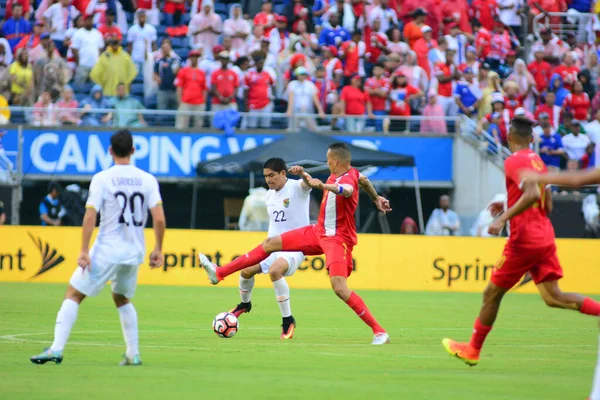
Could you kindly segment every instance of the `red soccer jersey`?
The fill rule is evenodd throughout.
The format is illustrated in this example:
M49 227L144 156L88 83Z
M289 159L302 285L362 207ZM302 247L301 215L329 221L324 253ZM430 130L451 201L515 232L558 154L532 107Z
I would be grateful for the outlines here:
M390 110L389 114L393 116L411 116L411 110L410 106L406 101L407 98L416 94L419 92L419 89L411 85L407 85L404 87L398 87L392 90L390 94Z
M359 44L353 41L347 41L341 44L340 53L343 53L345 55L344 70L344 75L347 77L359 72L359 57L360 59L359 50Z
M514 98L510 98L507 96L505 96L505 107L510 113L514 115L515 110L520 107L523 107L523 97L519 95L518 95Z
M540 184L541 198L537 201L528 209L510 220L510 235L507 246L521 248L538 248L551 246L555 240L554 230L546 212L546 194L544 186ZM547 172L547 167L538 155L530 149L524 149L513 154L505 160L505 166L506 184L508 195L508 208L512 207L519 199L523 193L521 189L522 183L519 174L521 170L533 170L544 173Z
M560 74L563 79L565 89L571 91L572 87L572 84L578 80L578 74L581 70L575 65L569 67L563 64L561 64L555 69L554 73Z
M453 74L455 70L455 66L451 64L451 65L444 63L438 62L440 63L436 63L434 71L435 76L442 76L449 77ZM438 95L446 97L453 97L452 88L452 79L444 83L438 82Z
M488 57L503 60L504 60L512 48L512 45L510 37L508 33L504 31L504 34L500 34L496 33L492 35L490 42Z
M200 68L184 67L179 70L173 85L177 87L181 87L182 91L182 97L181 101L188 104L199 105L205 103L204 93L207 88L206 85L206 79L205 74Z
M541 93L547 90L549 86L550 81L553 71L552 67L549 63L545 61L539 62L535 60L528 65L528 69L534 78L536 83L536 87L539 93Z
M337 237L344 241L348 245L353 246L357 244L355 214L358 203L359 188L358 187L358 179L361 173L354 168L350 168L347 172L339 176L330 175L325 184L350 185L353 189L353 194L349 197L345 197L329 191L324 191L317 226L321 235L329 237Z
M477 54L483 59L487 57L490 51L491 33L487 30L485 28L481 28L477 33L475 37L475 45L477 50Z
M268 38L271 30L275 27L275 19L277 15L273 13L268 14L263 12L260 12L254 16L253 23L255 25L264 25L264 36Z
M387 37L384 33L380 33L371 31L370 36L365 35L366 41L366 50L369 55L368 61L374 64L378 62L379 57L382 55L382 50L375 45L380 43L383 47L387 47Z
M345 113L349 115L364 115L366 111L366 103L370 101L370 98L368 94L360 89L352 86L345 86L341 92L340 99L345 101Z
M372 106L373 111L385 111L386 100L390 90L390 82L388 78L382 76L382 77L378 79L374 77L368 78L365 83L365 89L385 89L385 97L381 97L374 95L370 95Z
M224 70L220 68L212 73L211 78L211 84L221 96L226 97L232 97L230 103L232 103L236 101L234 94L239 86L239 80L238 76L234 71L230 70ZM221 104L217 96L213 96L212 101L213 104Z
M115 36L119 38L119 40L122 40L122 35L121 31L119 27L115 25L109 26L105 24L102 24L98 29L98 30L102 35L105 41L106 41L110 38Z
M494 26L494 21L497 15L498 6L495 0L474 0L471 5L470 13L470 17L479 20L484 28L488 30L492 30Z
M587 121L588 117L588 112L590 108L590 100L588 94L584 92L580 93L572 93L568 94L565 100L564 104L565 108L569 109L573 115L573 118L580 121Z
M249 70L244 77L244 84L248 89L248 106L250 110L264 109L270 102L270 94L271 86L275 84L274 80L268 72L264 71L259 72L254 70Z

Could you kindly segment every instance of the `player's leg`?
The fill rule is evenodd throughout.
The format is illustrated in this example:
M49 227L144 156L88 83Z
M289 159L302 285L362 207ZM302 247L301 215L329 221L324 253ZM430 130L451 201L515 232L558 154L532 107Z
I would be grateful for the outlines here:
M30 360L34 363L39 364L43 364L49 361L53 361L57 364L61 363L63 359L62 353L78 315L79 306L86 296L69 284L63 301L57 315L54 332L54 338L51 346L38 355L31 357Z
M260 264L249 267L244 269L240 272L239 285L239 290L241 301L235 308L229 311L239 318L241 314L250 312L252 307L251 302L252 290L254 286L255 281L254 276L259 273L261 273L261 265L267 261L270 257L264 261Z
M536 284L541 296L547 305L551 307L575 310L587 315L600 316L600 303L590 298L577 293L568 293L562 292L557 281L562 278L563 274L558 257L554 246L548 251L548 255L541 260L530 272L533 279Z
M501 258L496 265L490 281L483 293L483 302L478 317L475 321L472 335L469 343L458 342L448 338L443 339L442 343L447 352L471 366L478 364L481 349L486 339L492 328L498 314L501 302L506 292L515 285L528 270L536 258L535 252L518 252L506 247Z
M290 289L285 277L293 275L301 263L304 259L304 254L296 252L280 252L272 254L278 256L269 267L269 275L273 285L276 297L282 317L282 330L281 339L292 339L295 331L296 321L292 314L290 300Z
M126 351L124 360L120 364L121 366L138 365L142 364L140 356L139 345L138 318L136 310L131 301L135 293L137 282L138 266L132 265L119 265L116 270L111 280L112 297L119 314L124 339L126 346Z
M372 330L375 336L372 344L380 345L381 344L389 343L389 337L386 332L379 324L366 305L361 297L354 292L350 290L347 284L347 277L352 273L352 256L351 249L344 243L336 238L321 240L321 246L325 254L327 267L329 273L331 285L336 295L350 307L364 323L368 325Z

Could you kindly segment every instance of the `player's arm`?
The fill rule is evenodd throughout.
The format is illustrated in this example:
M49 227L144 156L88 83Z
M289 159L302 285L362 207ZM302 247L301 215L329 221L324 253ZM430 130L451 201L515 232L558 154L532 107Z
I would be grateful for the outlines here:
M293 166L289 169L289 173L300 176L301 180L302 178L301 185L302 189L303 189L307 191L312 188L311 187L309 183L312 178L312 176L306 172L304 170L302 166Z
M593 170L577 171L562 173L557 173L541 174L531 171L521 171L521 178L525 180L541 183L546 185L551 184L551 185L564 186L577 187L596 184L600 184L600 169L591 169Z
M523 181L522 188L523 193L517 202L491 224L488 230L490 234L498 235L506 223L507 221L520 214L532 206L535 202L539 200L541 196L541 192L537 183L533 181Z
M153 228L155 235L155 246L153 251L150 256L150 267L154 268L162 266L163 262L163 242L166 229L166 220L162 203L160 203L150 209L151 214L153 222Z
M367 193L371 199L375 204L378 210L385 213L391 211L389 200L379 195L371 182L364 174L360 174L358 180L359 187L363 189Z
M89 247L91 239L92 234L96 223L97 216L97 212L95 208L91 205L87 205L85 214L83 219L82 228L82 238L80 255L78 259L78 265L83 269L87 268L91 268L91 260L89 254Z

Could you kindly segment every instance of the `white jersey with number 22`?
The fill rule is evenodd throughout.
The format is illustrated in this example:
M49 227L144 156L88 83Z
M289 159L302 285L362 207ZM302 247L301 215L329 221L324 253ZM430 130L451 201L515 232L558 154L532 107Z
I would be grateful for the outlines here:
M89 195L86 206L94 208L101 216L99 231L90 253L91 257L104 262L132 265L138 265L142 263L145 257L145 249L144 228L147 222L148 210L162 203L158 182L154 176L132 165L115 165L110 168L94 175L91 182Z
M278 191L272 190L268 190L266 197L266 204L270 218L268 236L272 237L280 235L291 230L306 226L310 224L309 208L310 194L310 188L306 190L302 188L300 180L288 179L283 188Z

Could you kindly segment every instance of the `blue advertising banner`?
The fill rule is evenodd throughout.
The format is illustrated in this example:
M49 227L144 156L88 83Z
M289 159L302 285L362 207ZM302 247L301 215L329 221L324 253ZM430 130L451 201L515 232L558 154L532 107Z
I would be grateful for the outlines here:
M277 139L282 135L240 134L230 137L218 134L135 131L134 136L135 152L133 162L139 167L159 177L182 178L194 176L196 163L217 158L226 155L248 150ZM25 175L56 175L89 176L109 167L112 162L108 149L111 132L74 130L23 129L23 171ZM423 181L433 181L448 182L452 180L452 138L397 137L377 136L338 136L338 138L362 147L415 156L420 178ZM368 175L374 180L413 180L411 168L388 168L372 168ZM16 129L10 129L4 138L3 142L10 159L16 164L15 154L18 148L18 134Z

